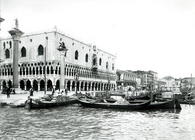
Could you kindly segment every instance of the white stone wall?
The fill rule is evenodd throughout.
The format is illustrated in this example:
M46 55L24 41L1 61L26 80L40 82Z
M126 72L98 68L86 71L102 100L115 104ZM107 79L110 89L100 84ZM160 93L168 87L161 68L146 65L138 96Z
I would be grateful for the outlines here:
M116 57L112 55L97 48L94 50L92 45L89 45L76 40L72 38L71 38L59 33L57 33L56 36L56 47L60 46L59 45L59 42L64 42L68 50L67 55L65 59L66 62L71 63L78 65L84 66L90 68L92 67L92 58L93 54L95 54L97 55L97 59L98 69L104 71L110 72L112 73L116 73L116 69L114 66L114 70L112 70L112 63L115 67L115 60ZM79 53L79 59L77 60L75 60L75 53L76 49ZM85 55L88 54L88 62L85 62ZM102 63L100 67L99 63L99 58L103 59L102 60ZM106 62L108 62L108 69L106 69ZM58 57L59 60L59 55L57 55Z
M72 38L68 37L63 34L53 31L49 32L46 32L34 34L25 35L21 37L21 41L19 47L19 63L35 61L34 62L44 61L44 55L40 56L38 54L38 47L41 43L45 48L47 42L46 37L48 37L48 43L46 52L47 54L47 61L55 60L59 60L60 62L60 53L57 49L57 46L58 48L60 42L64 42L66 46L68 49L67 55L65 59L66 63L69 63L86 67L91 68L92 66L92 55L95 54L97 55L97 59L98 69L99 70L112 73L116 73L115 62L116 57L112 55L97 48L96 47L96 51L94 51L93 47L94 46L83 43ZM0 59L4 60L3 64L4 63L12 63L13 56L12 52L13 48L13 43L11 38L9 38L1 40L0 45ZM7 47L11 52L11 56L9 59L5 59L5 50ZM26 49L27 53L26 57L21 57L21 48L24 46ZM79 59L75 61L75 51L78 50L79 54ZM88 58L89 58L88 62L89 63L85 62L85 58L86 52L88 54ZM99 64L99 57L100 59L101 57L102 61L101 67ZM109 62L108 69L106 69L106 62ZM12 48L10 48L9 43L10 40L12 43ZM6 44L6 46L4 50L3 45L4 41ZM114 65L114 71L112 68L113 63Z

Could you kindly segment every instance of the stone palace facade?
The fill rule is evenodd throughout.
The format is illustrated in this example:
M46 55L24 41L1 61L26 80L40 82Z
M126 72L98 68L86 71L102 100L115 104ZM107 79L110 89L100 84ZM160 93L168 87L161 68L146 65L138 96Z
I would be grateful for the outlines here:
M12 38L1 39L0 44L0 90L5 86L12 86L13 82L13 53L17 53L15 54L18 55L18 87L23 90L29 90L32 86L35 91L42 91L46 88L48 90L52 90L52 88L59 89L60 87L60 79L63 78L64 82L63 89L67 89L69 91L98 91L111 90L115 88L116 84L116 76L115 61L116 57L111 54L99 49L92 45L86 44L82 42L67 36L61 32L55 30L49 31L40 33L28 34L21 36L19 43L19 47L18 52L13 52L13 48L14 46ZM66 54L62 54L58 49L60 45L67 48ZM60 70L62 61L63 62L64 73L62 76Z

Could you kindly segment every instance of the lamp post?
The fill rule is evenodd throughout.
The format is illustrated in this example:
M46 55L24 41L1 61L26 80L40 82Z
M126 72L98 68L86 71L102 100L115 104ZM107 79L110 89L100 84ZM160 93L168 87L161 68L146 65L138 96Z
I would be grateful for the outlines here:
M61 42L58 48L57 47L58 52L59 50L61 54L60 55L60 89L64 89L64 75L65 77L64 70L64 65L65 59L64 59L66 56L68 50L65 45L63 41L62 44Z

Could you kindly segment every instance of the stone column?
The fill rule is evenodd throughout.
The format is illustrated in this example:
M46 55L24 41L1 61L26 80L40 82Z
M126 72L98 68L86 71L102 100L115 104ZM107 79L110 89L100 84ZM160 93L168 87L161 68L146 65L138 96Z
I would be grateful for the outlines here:
M40 80L38 80L38 91L40 91Z
M28 81L24 81L24 88L25 92L27 90L27 86L26 82Z
M9 32L13 39L13 88L18 88L18 62L19 48L19 44L20 38L23 34L23 32L18 29L18 22L16 19L16 27L9 31Z
M87 83L86 90L84 91L88 91L88 84L86 81L85 85ZM84 85L84 87L85 87L85 86Z
M67 82L69 81L65 81L65 84L64 89L67 89Z
M64 57L63 52L60 52L60 90L63 90L64 88L64 78L65 80L64 75Z
M46 78L45 87L45 91L47 91L47 80Z
M72 91L72 81L70 81L70 91Z
M20 82L18 82L18 87L21 91L20 85Z
M0 81L0 90L2 90L2 81Z

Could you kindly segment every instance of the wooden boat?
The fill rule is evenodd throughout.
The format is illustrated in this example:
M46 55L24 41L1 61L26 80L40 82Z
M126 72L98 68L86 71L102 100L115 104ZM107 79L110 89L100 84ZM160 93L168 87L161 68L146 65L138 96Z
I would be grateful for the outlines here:
M112 109L127 110L142 110L146 108L146 105L147 107L150 103L150 100L140 103L131 104L129 103L125 104L127 103L116 103L118 102L113 103L105 102L98 102L95 100L79 99L78 98L79 103L83 106L85 107L96 108Z
M149 106L145 107L148 109L156 109L154 110L159 109L176 109L181 110L181 106L177 99L169 99L171 100L161 101L155 102L151 102Z
M43 109L55 107L61 106L65 106L79 102L76 100L78 99L67 97L69 96L58 95L58 96L49 101L50 100L46 100L42 98L38 99L29 98L26 102L25 104L25 108L30 109Z
M182 100L178 101L181 103L179 104L186 104L191 105L195 105L195 101L193 100L183 100L181 101Z

